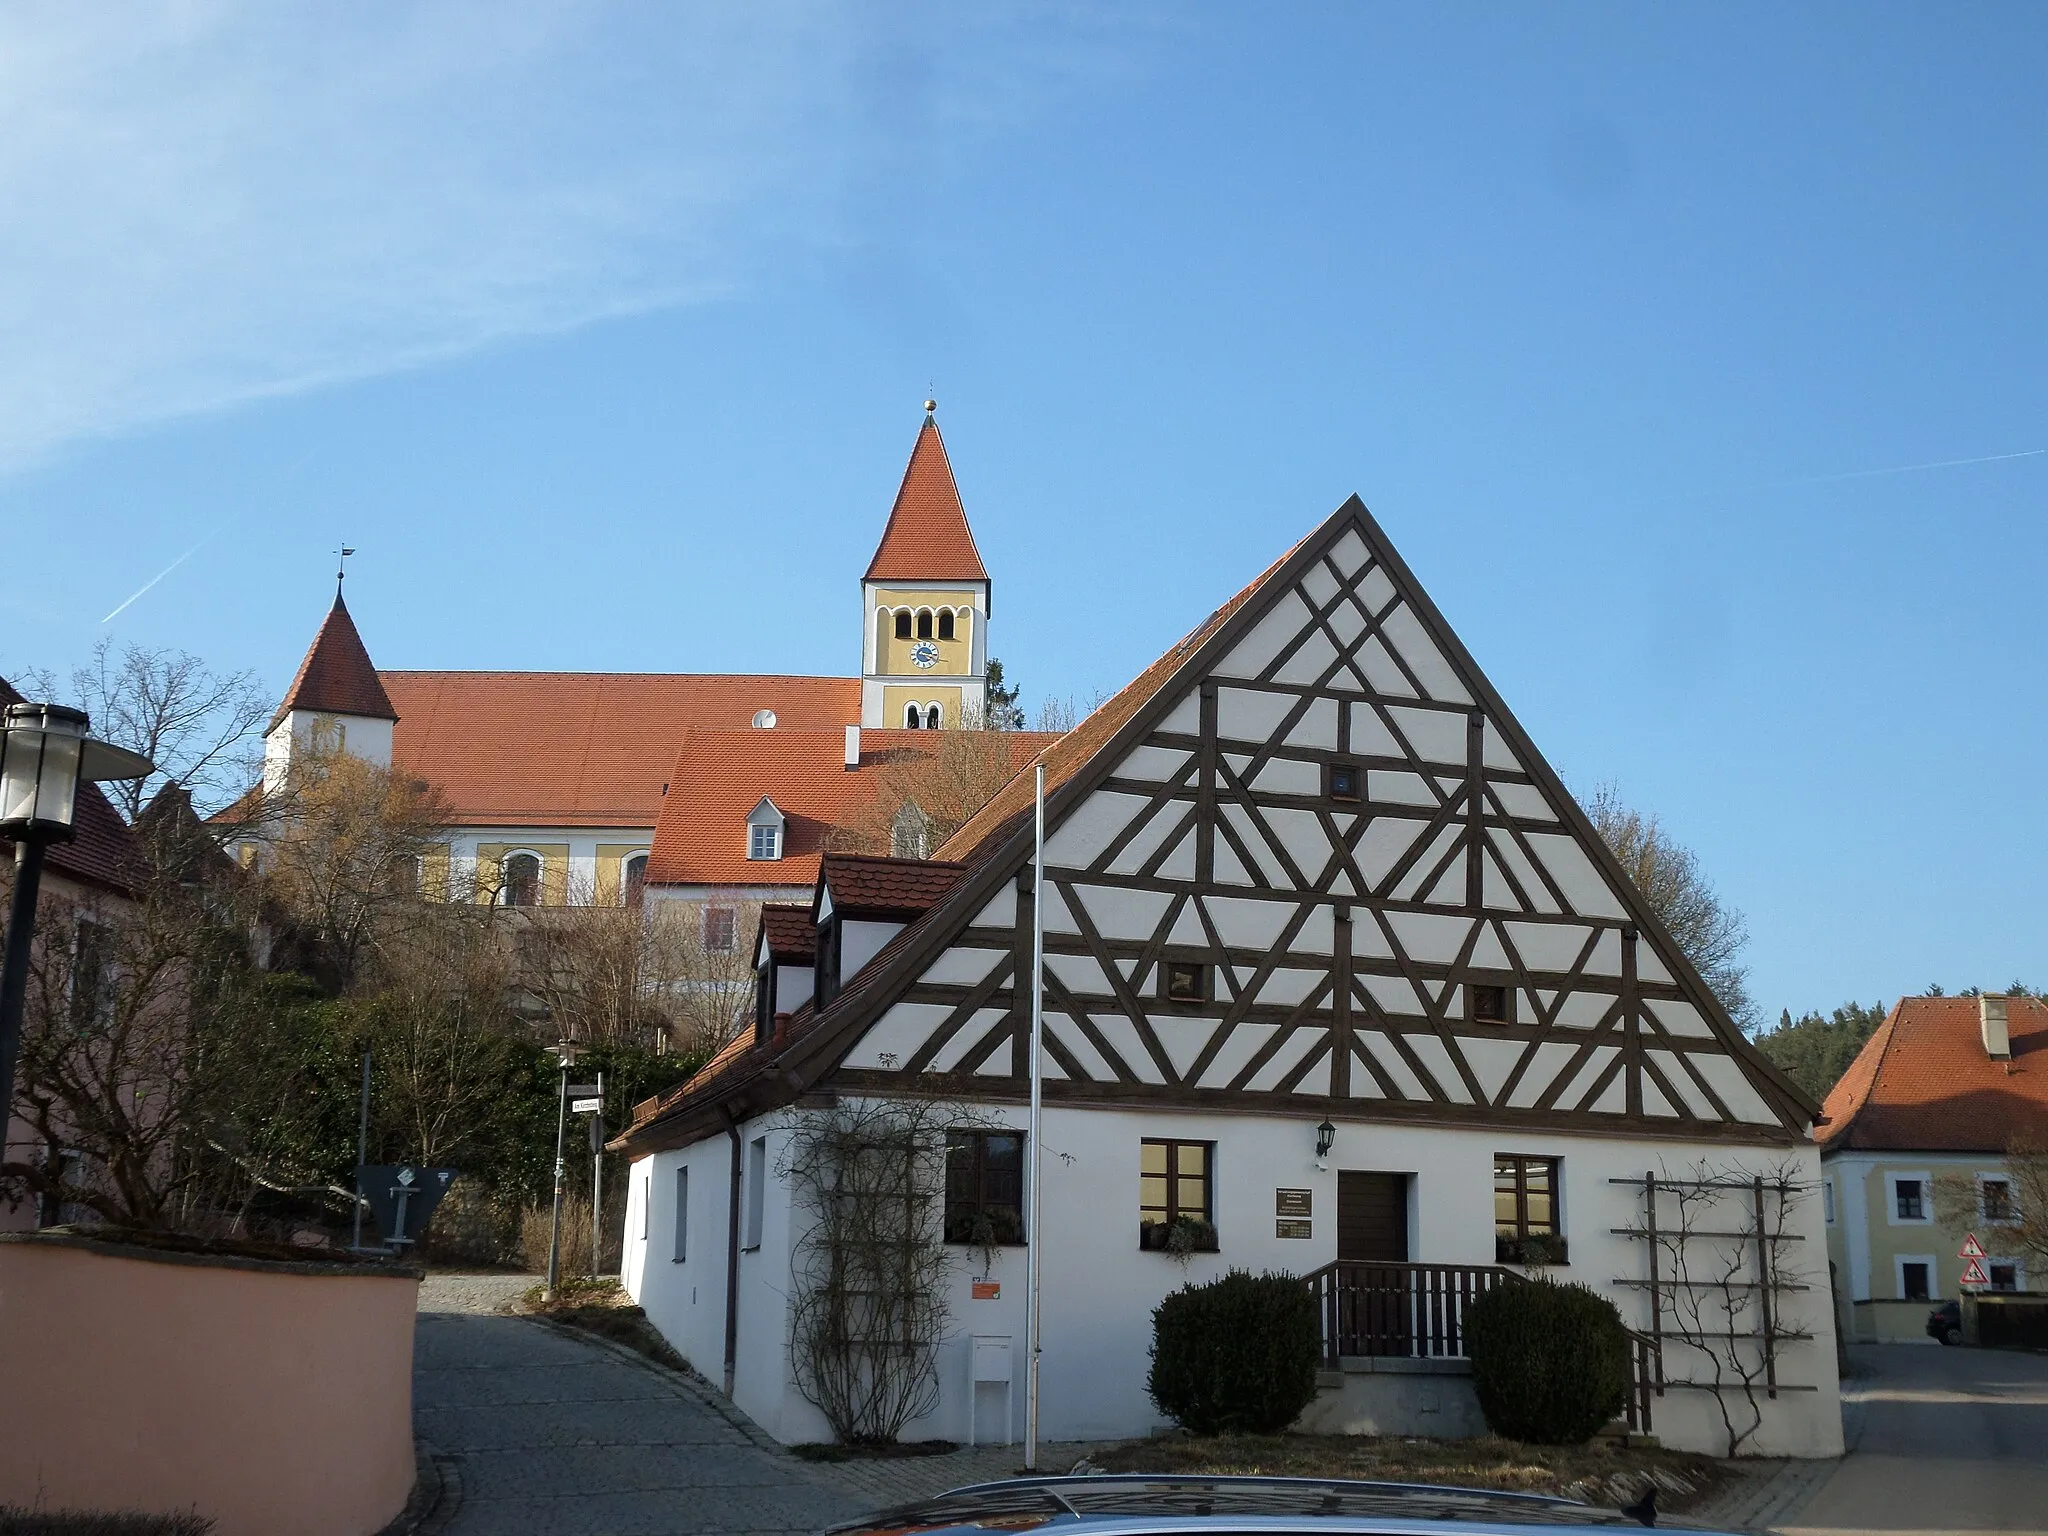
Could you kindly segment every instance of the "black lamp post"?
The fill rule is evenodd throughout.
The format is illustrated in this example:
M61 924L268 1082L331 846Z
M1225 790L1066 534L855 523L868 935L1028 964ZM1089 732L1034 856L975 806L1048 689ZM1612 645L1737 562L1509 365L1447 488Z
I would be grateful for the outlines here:
M4 955L0 957L0 1142L11 1114L14 1070L18 1049L41 875L47 845L74 837L78 783L145 777L155 766L144 756L88 737L89 718L84 712L47 704L19 703L8 706L0 720L0 837L16 842L15 875Z

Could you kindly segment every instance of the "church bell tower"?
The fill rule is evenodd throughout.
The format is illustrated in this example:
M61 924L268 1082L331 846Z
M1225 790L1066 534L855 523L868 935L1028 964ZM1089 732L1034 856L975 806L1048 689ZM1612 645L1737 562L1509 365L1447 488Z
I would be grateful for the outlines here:
M925 401L926 413L883 535L862 583L864 621L862 723L865 728L950 728L979 723L986 707L987 638L991 585L969 527L935 416L936 402Z

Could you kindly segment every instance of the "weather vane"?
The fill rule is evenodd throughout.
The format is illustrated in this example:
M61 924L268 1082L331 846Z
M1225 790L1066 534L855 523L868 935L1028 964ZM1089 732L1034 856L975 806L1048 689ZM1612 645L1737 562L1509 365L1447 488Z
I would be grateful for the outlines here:
M340 597L345 576L345 562L348 557L357 553L354 547L343 545L337 551L339 559L337 573L337 601Z

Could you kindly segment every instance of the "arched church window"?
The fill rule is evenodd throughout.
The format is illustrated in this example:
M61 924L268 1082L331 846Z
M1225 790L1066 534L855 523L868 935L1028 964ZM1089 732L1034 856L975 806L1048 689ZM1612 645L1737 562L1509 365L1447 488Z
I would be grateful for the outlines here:
M624 905L636 909L643 907L648 856L644 854L634 854L626 860L623 867L622 892Z
M930 610L920 610L917 616L917 636L921 639L929 639L933 637L933 615Z
M927 707L925 724L927 729L936 730L941 728L941 708L939 704L933 703Z
M533 853L517 852L506 857L502 866L500 900L502 905L526 907L538 905L540 900L542 867L540 858Z
M922 713L920 708L916 703L905 705L905 727L909 729L919 729L922 724Z
M903 639L911 638L912 630L912 621L910 612L906 609L896 611L894 619L894 633L896 638Z
M938 638L942 640L951 640L955 638L955 617L953 611L949 609L941 612L938 617Z

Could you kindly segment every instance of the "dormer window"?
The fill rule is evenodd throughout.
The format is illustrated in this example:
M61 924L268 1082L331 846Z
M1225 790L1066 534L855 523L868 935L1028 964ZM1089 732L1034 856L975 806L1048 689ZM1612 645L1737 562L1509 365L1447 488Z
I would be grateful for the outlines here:
M785 822L784 814L765 796L748 816L747 856L750 861L773 861L783 858L783 837Z
M951 609L940 612L938 619L938 638L942 640L953 640L955 636L955 615Z

